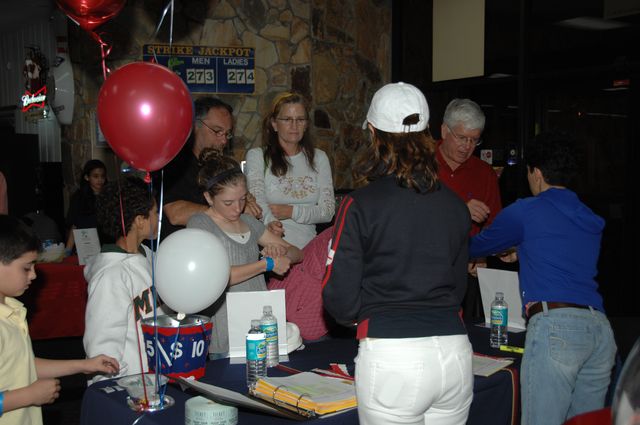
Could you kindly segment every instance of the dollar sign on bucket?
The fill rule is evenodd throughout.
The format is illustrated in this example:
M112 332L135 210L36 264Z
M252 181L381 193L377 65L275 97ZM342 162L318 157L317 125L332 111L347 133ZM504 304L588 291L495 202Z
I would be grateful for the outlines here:
M180 377L186 378L191 377L197 379L204 376L205 367L212 330L212 324L209 317L198 315L189 315L179 321L175 315L163 315L157 317L157 326L156 326L153 318L142 319L141 325L145 342L145 347L150 371L155 371L157 358L159 359L160 373L173 378ZM157 328L157 344L155 343L156 333Z

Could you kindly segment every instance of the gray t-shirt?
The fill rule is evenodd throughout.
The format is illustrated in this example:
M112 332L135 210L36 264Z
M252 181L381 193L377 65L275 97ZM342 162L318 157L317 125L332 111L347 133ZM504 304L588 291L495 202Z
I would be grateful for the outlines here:
M228 254L231 265L242 265L258 261L260 253L258 241L266 229L262 223L249 215L244 214L239 218L251 229L248 241L244 244L237 242L231 238L205 213L197 213L191 217L187 224L186 228L195 228L205 230L214 234L223 244ZM210 353L225 353L229 351L226 295L222 294L216 302L206 309L198 313L210 317L213 325L212 337L209 350ZM227 287L226 291L231 292L264 291L267 289L263 273L241 283Z

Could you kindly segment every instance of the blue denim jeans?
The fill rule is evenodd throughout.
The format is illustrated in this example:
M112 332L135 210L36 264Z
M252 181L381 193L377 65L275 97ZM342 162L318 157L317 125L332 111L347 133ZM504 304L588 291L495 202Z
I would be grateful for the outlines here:
M611 327L605 315L597 310L570 308L547 310L546 304L543 311L534 315L528 323L524 353L521 370L522 416L522 425L560 425L575 415L603 407L615 358L616 346Z

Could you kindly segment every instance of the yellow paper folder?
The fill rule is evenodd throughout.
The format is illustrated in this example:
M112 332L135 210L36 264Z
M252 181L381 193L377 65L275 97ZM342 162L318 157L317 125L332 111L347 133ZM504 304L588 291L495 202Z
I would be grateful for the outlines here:
M357 406L354 383L351 381L322 376L308 371L285 377L267 377L259 379L255 387L251 389L251 395L296 412L302 415L312 417L349 410Z

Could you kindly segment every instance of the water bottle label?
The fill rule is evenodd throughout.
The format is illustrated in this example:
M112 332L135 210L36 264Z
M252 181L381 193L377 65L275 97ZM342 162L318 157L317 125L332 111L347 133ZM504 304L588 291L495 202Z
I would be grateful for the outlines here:
M246 340L246 354L247 360L266 360L266 340Z
M265 334L267 342L277 342L278 338L278 333L277 324L264 324L262 325L261 326L261 331Z
M505 326L506 328L508 321L508 309L504 308L500 308L492 307L491 310L491 325Z

